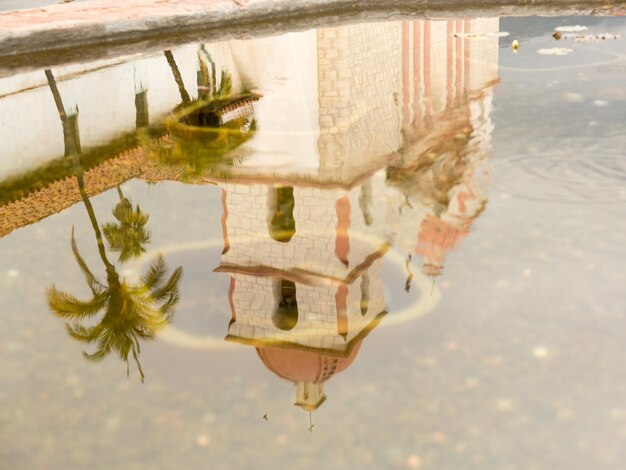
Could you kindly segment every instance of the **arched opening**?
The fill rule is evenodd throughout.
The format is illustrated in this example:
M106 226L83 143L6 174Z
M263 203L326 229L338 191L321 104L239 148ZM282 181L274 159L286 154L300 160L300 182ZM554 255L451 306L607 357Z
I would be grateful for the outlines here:
M268 221L268 228L271 238L279 242L284 243L289 242L296 232L295 220L293 215L295 203L293 191L293 187L279 187L269 191L270 199L268 201L271 215Z
M298 308L296 296L296 287L294 282L282 279L275 284L274 290L274 294L276 301L276 307L272 319L274 326L282 330L288 331L294 328L298 321Z

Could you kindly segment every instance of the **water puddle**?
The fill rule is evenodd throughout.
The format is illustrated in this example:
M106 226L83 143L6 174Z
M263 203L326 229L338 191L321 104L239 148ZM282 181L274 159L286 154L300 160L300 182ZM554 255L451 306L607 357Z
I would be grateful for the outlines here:
M162 51L20 73L0 79L0 350L0 466L8 468L216 468L277 468L617 468L626 457L626 380L622 371L626 330L623 281L626 275L626 146L625 21L618 18L483 18L356 23L266 37L190 44ZM604 34L612 40L577 40Z

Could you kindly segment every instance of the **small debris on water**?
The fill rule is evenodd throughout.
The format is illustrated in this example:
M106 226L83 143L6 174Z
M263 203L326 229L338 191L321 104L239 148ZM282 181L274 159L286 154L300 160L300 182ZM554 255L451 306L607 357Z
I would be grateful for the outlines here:
M620 34L607 33L597 34L566 34L556 31L552 36L557 40L573 40L576 42L598 42L606 40L616 40L621 38Z
M510 35L510 32L500 31L494 31L492 32L487 32L465 33L454 33L453 36L457 38L470 39L483 38L502 37L506 37Z
M512 402L510 399L504 398L505 399L501 399L497 402L496 406L499 411L510 411L512 408Z
M7 278L11 279L15 279L19 277L19 271L15 269L8 269L6 273Z
M566 93L564 96L566 100L567 101L573 103L580 103L584 102L584 96L578 93Z
M512 41L511 47L514 53L515 53L519 50L520 46L520 44L518 40L517 39Z
M560 32L580 32L588 30L589 29L585 26L579 25L574 25L572 26L563 26L557 27L556 26L555 31Z
M210 445L211 440L209 436L205 434L199 434L196 438L196 444L200 447L206 447Z
M470 377L465 380L465 387L469 389L475 388L479 386L480 385L480 381L476 378Z
M407 466L412 469L416 469L420 468L421 464L421 461L420 457L416 454L412 454L407 457Z
M558 48L543 48L536 51L540 54L545 55L555 55L562 56L570 54L570 53L574 51L572 49L564 48L560 48L556 47Z

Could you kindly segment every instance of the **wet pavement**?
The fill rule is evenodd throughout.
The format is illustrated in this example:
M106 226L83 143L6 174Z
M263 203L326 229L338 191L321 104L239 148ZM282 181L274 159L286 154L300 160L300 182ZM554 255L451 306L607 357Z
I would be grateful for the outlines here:
M184 44L163 51L19 72L0 79L0 394L0 468L222 468L617 469L626 458L625 304L626 110L626 22L620 18L549 18L420 20L355 23L265 37ZM553 38L556 28L581 38ZM539 53L564 48L565 56Z

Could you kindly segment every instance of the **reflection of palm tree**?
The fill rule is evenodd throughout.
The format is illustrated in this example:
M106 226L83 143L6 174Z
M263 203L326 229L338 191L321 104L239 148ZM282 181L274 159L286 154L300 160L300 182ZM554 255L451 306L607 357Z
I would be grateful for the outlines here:
M138 205L133 209L132 201L123 195L118 185L117 189L119 198L119 203L114 207L113 214L118 222L110 222L103 225L103 229L104 235L108 242L111 250L119 252L119 261L124 262L131 258L139 256L146 251L144 245L149 243L150 233L145 227L149 219L149 215L141 211Z
M182 76L175 60L171 51L165 49L164 54L169 65L179 90L183 103L188 104L191 100L189 95L186 90Z
M138 284L131 284L120 277L105 256L103 260L107 271L106 282L97 279L88 267L78 250L72 229L72 250L91 292L92 297L88 300L81 300L66 292L60 291L53 284L47 291L48 303L54 314L73 323L66 323L66 328L69 335L76 340L88 344L97 344L97 350L90 354L83 352L84 356L90 360L99 361L113 351L117 352L122 360L127 363L127 376L129 372L129 354L131 353L136 363L143 383L144 375L139 359L140 349L139 339L148 340L154 339L157 332L169 323L173 315L174 308L179 299L178 285L182 275L182 268L177 268L165 282L167 268L162 255L158 255ZM97 316L102 310L105 314L95 326L85 326L82 322Z
M121 359L127 363L127 374L129 370L128 355L132 353L143 381L144 375L139 360L140 348L139 339L152 340L158 331L170 322L179 298L178 286L182 276L182 267L175 269L167 281L165 281L167 268L161 254L157 256L146 273L138 284L129 284L125 278L121 279L114 266L107 258L102 235L94 210L85 188L83 171L75 142L66 142L70 151L81 197L85 206L96 237L99 255L105 267L106 281L98 280L90 270L78 250L72 229L72 250L93 297L85 302L66 292L58 290L54 284L47 289L48 304L55 315L74 322L65 324L70 337L87 344L97 343L97 350L91 354L83 353L87 359L100 360L113 351L117 351ZM68 121L56 82L51 72L47 69L46 74L64 130L68 127ZM103 310L105 316L94 326L85 326L80 322L94 317ZM73 140L66 135L66 140Z
M157 143L145 138L143 144L147 154L159 163L175 169L182 180L193 180L210 175L221 178L227 178L231 167L244 158L231 152L257 132L252 103L261 97L251 93L244 93L232 96L232 76L223 69L218 89L215 62L203 46L198 53L200 72L198 76L198 97L192 100L186 88L179 68L171 51L167 50L164 53L178 87L182 102L174 108L174 112L166 120L166 127L171 134Z

